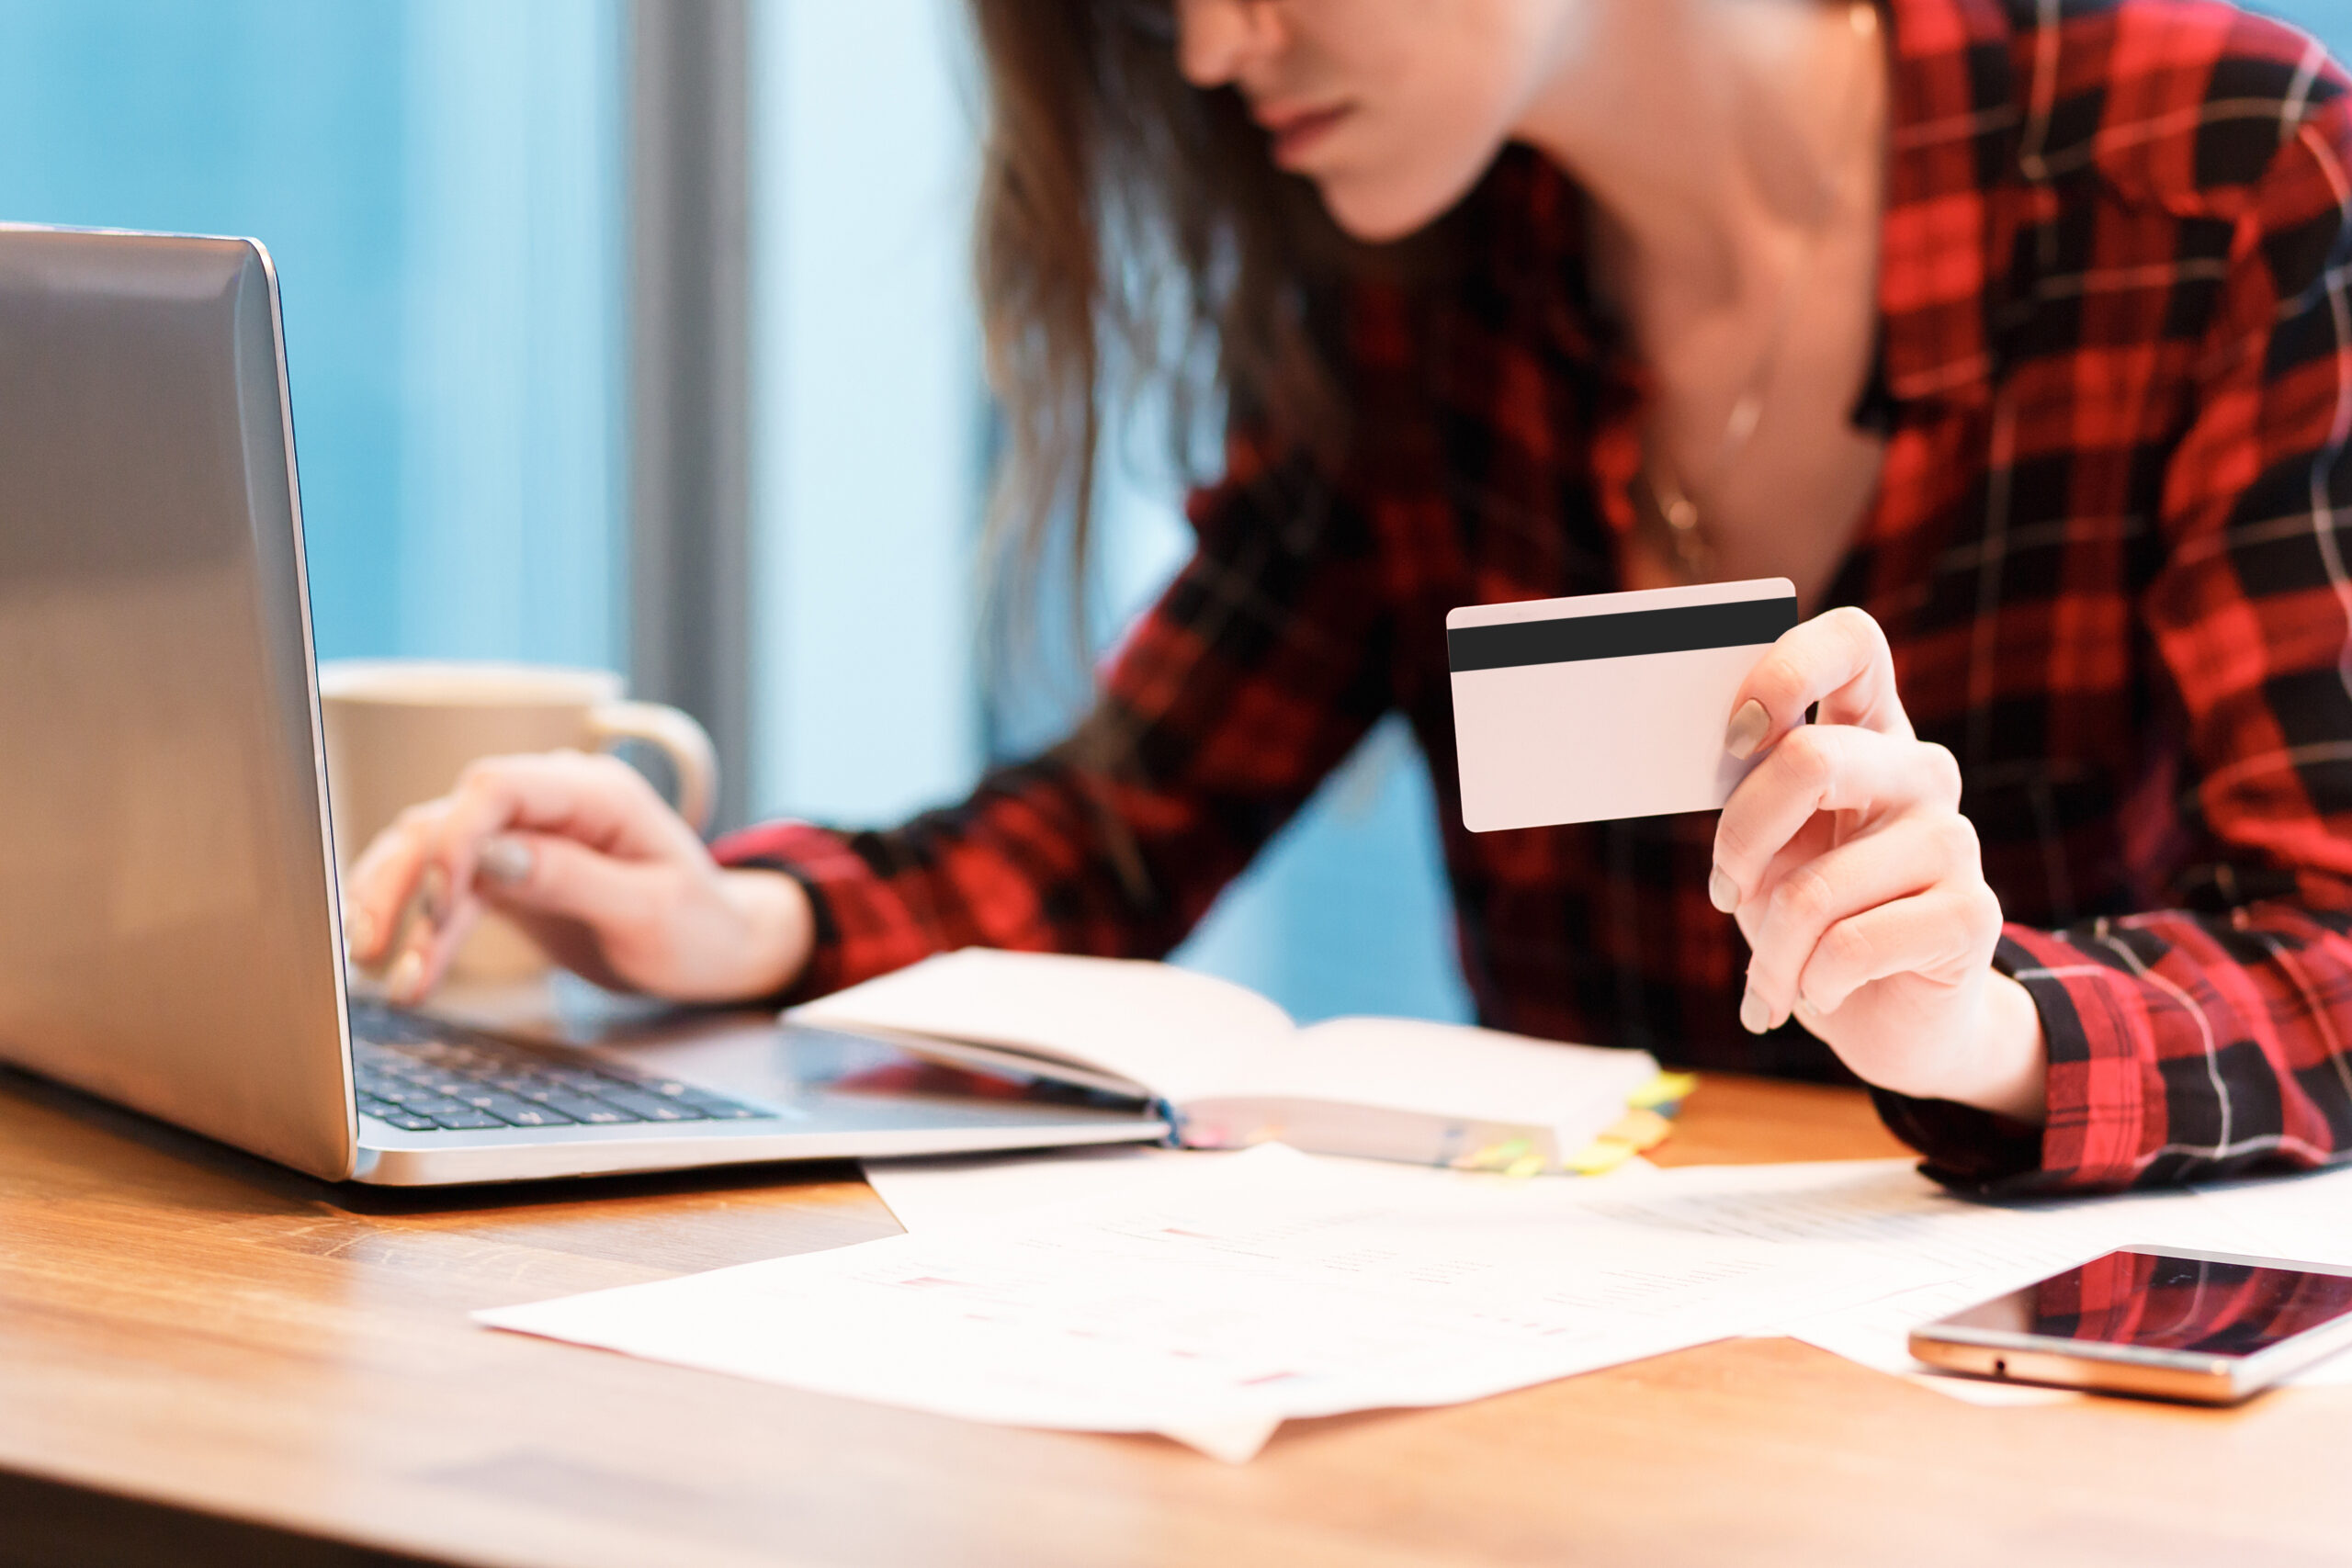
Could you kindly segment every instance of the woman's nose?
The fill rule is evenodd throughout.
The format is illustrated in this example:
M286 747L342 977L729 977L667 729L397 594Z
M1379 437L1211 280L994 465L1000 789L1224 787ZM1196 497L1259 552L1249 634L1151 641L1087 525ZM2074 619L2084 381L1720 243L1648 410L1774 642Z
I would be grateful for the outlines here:
M1182 75L1195 86L1209 88L1233 84L1279 42L1280 24L1272 0L1176 0L1178 63Z

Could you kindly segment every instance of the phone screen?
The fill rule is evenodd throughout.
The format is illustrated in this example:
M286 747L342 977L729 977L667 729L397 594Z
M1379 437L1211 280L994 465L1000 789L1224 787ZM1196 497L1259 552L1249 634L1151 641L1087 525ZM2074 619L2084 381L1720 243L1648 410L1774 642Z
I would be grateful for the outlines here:
M1948 1318L1951 1325L2058 1338L2224 1356L2250 1356L2352 1312L2352 1276L2131 1250L2113 1252Z

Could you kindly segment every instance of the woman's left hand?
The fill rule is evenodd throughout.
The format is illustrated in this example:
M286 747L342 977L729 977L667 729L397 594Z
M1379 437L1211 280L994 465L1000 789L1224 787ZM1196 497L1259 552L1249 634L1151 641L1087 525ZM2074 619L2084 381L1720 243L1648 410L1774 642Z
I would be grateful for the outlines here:
M1984 876L1974 829L1959 810L1960 772L1949 750L1917 739L1896 694L1889 648L1879 625L1862 610L1842 607L1792 628L1750 674L1735 701L1725 745L1735 756L1763 756L1722 810L1709 893L1716 907L1735 915L1753 951L1740 1019L1755 1033L1795 1017L1867 1081L1905 1095L1958 1101L2036 1123L2042 1119L2046 1050L2035 1005L2020 985L1991 967L2003 911Z

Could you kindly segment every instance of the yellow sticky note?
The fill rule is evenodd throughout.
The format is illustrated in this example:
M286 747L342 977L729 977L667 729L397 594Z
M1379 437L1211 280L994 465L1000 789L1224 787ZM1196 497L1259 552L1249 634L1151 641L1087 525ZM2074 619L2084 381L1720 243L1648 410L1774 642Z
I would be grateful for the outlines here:
M1618 1121L1600 1135L1602 1140L1624 1144L1637 1152L1646 1151L1664 1142L1672 1133L1672 1123L1656 1111L1644 1109L1629 1109Z
M1661 1072L1628 1097L1627 1105L1636 1109L1653 1110L1678 1103L1688 1097L1698 1086L1697 1075L1689 1073Z
M1631 1145L1601 1138L1594 1142L1567 1163L1566 1168L1583 1176L1600 1176L1612 1171L1633 1157L1636 1152Z
M1527 1139L1513 1139L1483 1146L1451 1162L1453 1168L1466 1170L1504 1170L1532 1153L1532 1146Z

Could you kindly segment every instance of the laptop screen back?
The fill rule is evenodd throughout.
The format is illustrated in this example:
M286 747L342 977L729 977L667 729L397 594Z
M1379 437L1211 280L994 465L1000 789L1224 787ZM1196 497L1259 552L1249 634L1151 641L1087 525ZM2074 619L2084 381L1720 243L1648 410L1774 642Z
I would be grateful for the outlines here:
M295 482L274 278L265 252L248 241L0 229L0 1057L322 1177L349 1175L356 1145L346 1065Z

